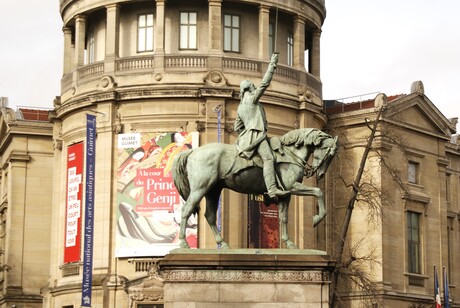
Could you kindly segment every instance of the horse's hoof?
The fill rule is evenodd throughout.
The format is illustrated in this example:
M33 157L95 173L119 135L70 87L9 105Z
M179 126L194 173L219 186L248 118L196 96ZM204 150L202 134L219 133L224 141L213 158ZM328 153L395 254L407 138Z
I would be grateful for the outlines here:
M190 247L187 242L186 240L181 240L179 244L179 247L182 248L189 249Z
M230 249L230 247L226 242L222 241L219 245L220 245L220 249Z
M287 242L286 240L286 245L287 249L298 249L297 245L295 245L292 241L288 240Z
M326 215L326 214L322 215L315 215L313 218L313 227L316 227L323 219Z

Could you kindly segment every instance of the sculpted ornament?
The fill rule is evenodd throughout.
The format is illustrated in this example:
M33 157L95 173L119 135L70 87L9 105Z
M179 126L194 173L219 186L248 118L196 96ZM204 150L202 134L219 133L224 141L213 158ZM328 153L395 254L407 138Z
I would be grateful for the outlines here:
M218 71L212 71L208 73L204 79L205 83L212 86L223 86L227 84L227 81L222 72Z

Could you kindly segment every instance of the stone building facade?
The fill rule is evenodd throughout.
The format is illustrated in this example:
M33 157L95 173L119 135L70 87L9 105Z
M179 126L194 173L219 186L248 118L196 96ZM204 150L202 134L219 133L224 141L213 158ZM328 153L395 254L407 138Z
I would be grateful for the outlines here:
M0 159L1 163L0 192L1 197L0 212L1 221L0 228L0 248L1 252L0 263L1 270L0 285L0 307L42 307L41 288L48 283L50 250L51 220L52 205L51 198L53 188L52 184L53 148L53 129L48 117L48 110L41 110L25 108L19 108L16 112L5 104L2 104L0 118Z
M436 266L442 293L442 268L446 267L449 279L451 307L458 305L458 291L455 287L460 278L460 269L457 261L460 256L460 234L459 229L460 199L458 194L460 182L459 163L460 147L455 134L456 119L446 119L425 94L422 81L412 83L410 94L390 96L380 117L378 132L367 160L362 179L360 194L354 210L348 234L344 261L354 259L354 264L370 275L372 281L377 282L375 297L370 299L371 303L388 307L432 307L434 299L434 266ZM332 254L351 193L350 185L356 176L370 131L370 126L376 118L380 107L372 100L345 104L329 100L326 110L332 134L339 135L342 151L332 167L335 171L330 173L328 185L330 209L334 214L329 217L329 250ZM344 307L355 307L365 294L351 282L344 279L341 287L345 292L342 303Z

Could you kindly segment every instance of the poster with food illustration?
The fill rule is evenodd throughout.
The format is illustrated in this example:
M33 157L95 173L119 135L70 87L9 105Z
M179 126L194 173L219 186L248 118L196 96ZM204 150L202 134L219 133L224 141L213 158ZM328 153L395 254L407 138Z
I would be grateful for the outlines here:
M178 248L178 238L181 215L181 208L184 202L175 188L171 174L171 170L174 158L180 152L198 146L198 133L176 132L167 132L165 133L137 133L119 134L118 139L117 202L117 246L116 253L117 257L154 256L163 256L173 249ZM187 235L187 240L192 248L197 248L197 218L193 216L188 220Z

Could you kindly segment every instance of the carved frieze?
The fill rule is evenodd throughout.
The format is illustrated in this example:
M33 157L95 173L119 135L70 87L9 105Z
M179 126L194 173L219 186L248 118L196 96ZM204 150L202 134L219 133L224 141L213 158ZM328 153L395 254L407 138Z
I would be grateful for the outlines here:
M329 275L320 271L266 271L244 270L167 270L161 273L165 280L171 282L195 282L199 281L214 282L256 282L279 283L295 283L318 282L329 281Z

